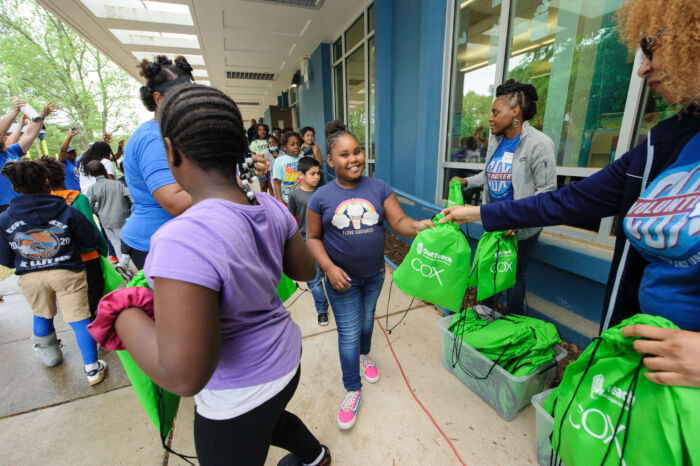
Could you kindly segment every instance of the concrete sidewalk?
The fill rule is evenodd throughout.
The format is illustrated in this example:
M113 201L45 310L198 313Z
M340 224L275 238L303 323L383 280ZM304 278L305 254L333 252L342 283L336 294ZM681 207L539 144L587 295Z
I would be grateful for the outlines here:
M55 368L45 368L33 354L31 339L31 311L19 292L15 277L0 282L0 294L7 296L0 304L0 372L3 382L0 392L0 464L29 465L49 463L53 465L186 465L176 456L164 454L156 431L141 407L116 356L107 352L100 357L109 361L109 373L105 382L92 388L87 384L73 334L68 326L57 319L57 329L64 344L65 363ZM312 298L309 292L298 291L286 303L302 330L304 347L299 388L289 406L332 452L334 465L444 465L459 464L457 457L428 416L413 398L381 328L375 325L371 355L381 372L378 384L363 384L364 399L355 427L349 431L339 431L336 422L337 411L344 396L337 350L337 337L332 315L328 327L318 327ZM416 303L388 338L414 393L448 437L466 464L536 464L535 423L533 407L527 407L511 422L504 421L455 377L443 368L439 332L435 324L443 315L433 305ZM194 405L191 398L182 399L170 447L180 453L194 455L192 426ZM391 293L389 327L399 322L411 300L394 286ZM390 278L389 270L376 312L384 327ZM286 452L272 447L266 465L274 465Z

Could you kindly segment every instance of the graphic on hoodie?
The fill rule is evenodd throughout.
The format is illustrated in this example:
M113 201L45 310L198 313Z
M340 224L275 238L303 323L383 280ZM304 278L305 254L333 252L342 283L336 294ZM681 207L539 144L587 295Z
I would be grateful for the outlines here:
M39 260L53 258L58 251L62 241L70 241L70 238L60 238L59 235L64 232L61 228L55 227L47 229L34 229L23 232L17 232L14 237L14 241L17 250L21 256L28 260Z

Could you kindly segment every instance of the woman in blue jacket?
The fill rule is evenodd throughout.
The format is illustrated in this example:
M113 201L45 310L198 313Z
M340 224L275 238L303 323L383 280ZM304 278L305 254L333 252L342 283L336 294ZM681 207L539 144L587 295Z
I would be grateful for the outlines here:
M600 171L579 182L558 190L519 200L496 203L480 206L452 207L444 210L445 219L463 223L481 220L486 231L570 223L618 215L617 236L601 324L602 331L633 314L641 312L666 317L683 330L672 330L640 325L626 327L625 336L640 336L649 339L635 341L635 350L653 357L645 357L645 364L652 372L644 373L651 381L671 385L700 386L700 286L700 122L700 76L697 72L696 58L700 53L700 25L696 20L700 15L700 3L680 0L632 0L620 10L621 35L632 49L638 42L645 55L637 74L646 80L651 89L671 105L682 105L683 109L676 115L656 125L643 143Z

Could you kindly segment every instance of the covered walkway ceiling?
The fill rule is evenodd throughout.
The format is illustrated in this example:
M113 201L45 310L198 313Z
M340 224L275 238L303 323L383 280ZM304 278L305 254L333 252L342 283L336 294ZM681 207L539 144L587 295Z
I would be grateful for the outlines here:
M289 87L294 73L302 60L310 55L319 43L335 40L361 10L364 2L342 0L50 0L36 1L81 35L141 83L137 63L143 58L152 58L155 54L184 55L194 68L194 75L198 82L211 85L226 92L239 104L245 120L261 116L269 105L277 105L276 96Z

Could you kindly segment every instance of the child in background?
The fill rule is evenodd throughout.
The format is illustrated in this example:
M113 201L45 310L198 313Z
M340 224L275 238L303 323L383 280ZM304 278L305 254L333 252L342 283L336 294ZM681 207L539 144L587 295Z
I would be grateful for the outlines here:
M315 131L313 127L308 126L301 129L300 134L302 138L302 144L301 151L302 155L312 157L318 161L320 166L324 165L321 152L319 148L315 143Z
M96 248L101 239L98 231L82 213L67 204L62 198L52 195L47 171L39 161L26 160L7 163L2 170L2 175L10 179L14 190L22 195L11 200L7 211L0 215L0 262L3 266L16 268L20 287L34 314L32 339L35 349L43 363L49 367L58 365L64 360L53 322L59 305L64 320L73 328L83 359L85 374L90 385L98 384L104 379L107 366L104 361L98 360L96 343L87 330L90 318L85 270L80 258L80 247Z
M257 154L263 156L267 152L268 148L268 130L267 126L263 124L259 124L256 128L255 133L255 140L252 141L249 147L250 153Z
M338 414L337 422L341 429L350 429L353 425L362 399L360 370L370 384L378 381L379 373L369 355L374 324L374 312L384 279L384 234L383 223L385 219L398 235L411 238L424 229L434 227L431 220L416 221L406 216L390 186L380 179L363 176L365 158L357 139L340 121L336 120L326 125L327 161L336 174L335 180L319 188L309 200L307 215L307 245L327 277L325 287L334 315L338 331L338 343L344 386L347 392Z
M265 155L265 159L269 162L268 179L271 179L273 174L274 164L278 156L284 152L280 151L279 143L279 139L273 135L268 136L268 150ZM274 184L269 182L268 189L269 193L274 196Z
M281 144L285 154L278 156L275 162L273 172L273 177L275 192L275 197L282 203L287 204L290 193L297 188L302 179L297 168L298 162L302 156L300 155L301 141L299 134L293 131L284 132L281 140Z
M249 152L241 115L235 103L221 91L200 85L183 85L170 89L159 106L158 114L167 160L175 181L192 196L193 206L163 225L152 237L144 271L153 291L150 295L155 321L133 304L146 290L138 287L115 291L104 298L94 328L108 328L112 326L135 361L154 382L170 392L195 398L194 440L199 462L202 466L228 464L263 465L271 444L293 452L280 464L330 465L330 455L297 416L285 410L298 385L300 376L301 332L275 292L283 272L295 280L310 280L314 273L313 259L304 245L293 218L286 209L266 193L257 193L251 202L235 181L236 166Z
M306 214L308 201L316 190L320 181L320 166L317 160L311 157L302 157L298 163L298 170L302 176L299 188L292 191L289 197L288 209L298 220L299 228L303 239L306 240ZM328 325L328 303L323 288L323 281L324 275L317 263L316 266L316 274L313 280L306 283L313 296L318 318L318 324L322 326Z
M107 243L100 232L100 241L97 248L80 248L81 258L87 275L87 289L88 303L92 320L96 316L98 304L104 293L104 278L100 256L106 256L108 252ZM92 212L88 198L76 190L66 189L64 182L65 178L63 164L57 160L48 156L44 156L39 160L48 173L48 178L51 188L51 194L62 197L68 205L74 207L83 214L92 225L99 231Z
M136 272L130 265L130 256L121 251L121 230L130 214L132 200L128 190L125 185L119 181L107 178L107 173L102 163L98 161L92 161L87 164L87 173L97 181L89 187L86 194L92 210L98 217L107 237L117 252L119 261L114 268L126 279L131 279Z

